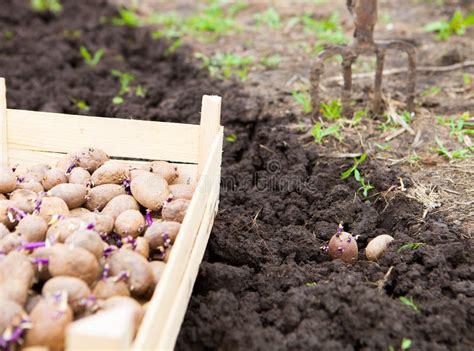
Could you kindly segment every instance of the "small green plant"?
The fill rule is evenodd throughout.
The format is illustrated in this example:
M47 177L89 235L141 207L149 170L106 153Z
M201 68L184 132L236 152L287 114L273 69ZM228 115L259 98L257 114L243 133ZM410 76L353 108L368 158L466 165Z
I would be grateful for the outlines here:
M432 96L436 95L442 91L442 89L441 88L437 86L433 86L433 87L428 88L424 90L421 94L424 97Z
M13 39L13 32L7 30L7 32L6 30L3 34L3 36L6 41L11 41L9 40Z
M333 120L342 118L342 108L341 101L338 99L334 100L333 100L327 104L323 102L320 107L320 111L323 116L328 119Z
M313 136L316 143L321 144L324 138L331 136L335 137L338 141L342 141L342 136L340 132L340 125L336 123L331 125L326 128L322 128L322 126L320 122L316 122L311 131L312 136Z
M119 78L120 88L118 95L122 96L123 95L127 93L130 93L131 91L130 83L134 80L135 80L135 76L133 74L119 71L120 70L115 70L115 69L111 71L112 76Z
M464 143L464 135L474 135L474 129L470 129L474 126L474 122L469 122L470 116L470 112L466 111L457 119L453 117L449 118L437 117L438 124L445 125L450 125L450 135L456 137L459 143Z
M419 309L411 297L400 296L399 299L402 303L409 307L416 312L419 312Z
M226 136L225 140L228 142L233 142L237 141L237 136L234 134L228 134L230 135Z
M359 168L358 170L359 165L360 165L366 160L367 156L364 152L359 158L354 158L354 162L352 166L343 172L341 174L341 179L344 180L348 178L352 175L353 175L355 180L359 182L360 186L359 190L357 191L362 191L363 197L367 197L370 190L374 188L369 182L366 183L364 178L362 177Z
M392 145L388 144L384 144L376 143L374 144L376 148L380 151L388 151L392 149Z
M222 80L231 78L232 77L237 77L244 81L248 75L251 66L255 59L253 56L242 56L231 53L219 53L211 57L209 57L202 53L196 53L194 56L202 62L203 67L207 68L211 76Z
M465 18L460 10L456 10L450 20L446 21L438 21L429 23L424 27L425 31L430 32L436 32L438 40L445 40L449 39L452 35L456 35L461 36L465 34L467 28L474 25L474 12L471 13Z
M269 69L278 67L281 62L281 56L277 54L270 56L264 58L260 60L260 63L267 68L269 68Z
M417 250L426 245L425 243L419 242L411 242L413 243L409 243L405 244L398 248L397 253L400 253L405 250Z
M78 109L85 111L89 111L90 109L89 105L88 104L85 100L78 100L75 104Z
M307 282L305 285L309 287L313 287L317 285L316 282Z
M105 52L103 48L98 49L92 56L92 54L85 46L81 46L80 48L80 52L86 64L90 66L94 66L98 65L102 58Z
M470 75L468 74L464 74L463 77L463 82L465 87L467 88L471 88L472 84L472 79Z
M413 165L414 164L420 160L421 160L421 157L415 152L413 152L413 153L409 155L407 159L409 163Z
M255 18L257 25L264 25L271 28L280 28L281 26L281 21L279 13L273 7L269 7L265 12L259 13L255 15Z
M436 150L439 154L445 157L449 160L465 158L469 158L472 157L471 150L471 148L467 148L449 151L446 147L442 142L442 141L437 138L436 139L437 146Z
M138 97L145 97L146 95L146 90L143 86L139 84L139 85L136 86L135 91L135 95Z
M343 44L348 42L342 27L339 15L337 12L333 12L330 16L320 19L313 19L312 14L306 13L297 21L301 21L305 32L315 33L317 39L317 43L313 50L317 53L322 52L324 45L331 44Z
M111 23L114 25L118 26L139 27L143 25L144 23L142 19L133 11L129 9L125 8L122 8L118 10L118 15L115 17L111 18Z
M61 0L31 0L31 7L35 12L46 13L51 13L55 15L58 15L62 10L62 5L60 1Z
M350 123L350 126L356 126L360 124L363 118L366 118L367 116L368 111L364 109L365 110L360 110L354 113L353 117Z
M410 339L404 338L403 338L400 344L400 348L399 349L400 351L404 351L409 350L412 344L412 342ZM388 348L388 351L396 351L395 346L394 348L391 344Z
M294 99L302 108L304 113L310 113L312 112L312 108L311 99L308 93L302 92L298 90L292 90L292 95Z

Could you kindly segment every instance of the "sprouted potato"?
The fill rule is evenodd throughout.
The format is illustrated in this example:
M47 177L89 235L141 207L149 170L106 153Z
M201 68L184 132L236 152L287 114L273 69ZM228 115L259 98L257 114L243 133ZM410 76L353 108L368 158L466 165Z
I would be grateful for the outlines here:
M357 243L355 239L350 233L344 232L342 226L340 226L337 232L330 240L328 247L330 256L332 260L339 259L346 263L353 264L357 261L358 253L358 248Z

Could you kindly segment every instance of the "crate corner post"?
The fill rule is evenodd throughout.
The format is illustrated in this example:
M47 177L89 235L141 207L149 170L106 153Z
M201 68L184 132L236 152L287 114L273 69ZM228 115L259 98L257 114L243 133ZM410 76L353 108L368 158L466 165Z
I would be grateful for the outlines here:
M0 166L8 166L8 149L7 128L7 113L6 90L6 84L4 78L0 77Z
M214 140L220 128L221 110L221 103L222 99L220 96L212 95L204 95L202 99L202 104L200 126L199 156L198 161L198 177L202 174Z

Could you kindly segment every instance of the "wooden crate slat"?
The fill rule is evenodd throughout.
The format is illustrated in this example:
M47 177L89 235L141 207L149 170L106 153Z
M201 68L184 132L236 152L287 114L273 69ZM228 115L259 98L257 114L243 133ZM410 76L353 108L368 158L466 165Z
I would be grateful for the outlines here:
M8 148L7 141L7 116L6 93L6 87L4 78L0 78L0 165L6 166L8 162L7 153Z
M212 184L215 184L220 174L220 164L222 153L223 129L221 128L212 145L211 151L205 167L190 205L186 216L182 224L166 268L149 305L133 347L135 351L155 348L158 340L162 337L162 332L164 328L181 282L188 264L196 237L208 202L213 188Z
M9 163L11 166L15 165L19 165L22 167L27 167L42 163L46 163L53 166L56 164L57 160L61 158L64 154L46 152L22 150L11 148L9 148L8 153ZM197 164L188 164L172 163L178 168L179 176L174 183L187 184L195 184L197 179ZM133 165L139 165L147 162L142 161L132 161L126 160L125 163Z
M85 146L101 148L110 155L128 158L138 158L160 160L167 160L177 162L198 163L199 135L200 127L195 125L109 118L78 116L62 114L7 109L7 119L8 147L16 149L52 152L72 152Z
M157 350L171 350L175 347L176 340L179 334L180 328L185 315L197 276L200 264L204 255L207 244L217 211L219 194L214 192L205 213L204 218L198 233L185 273L178 290L166 323L162 332L158 340Z

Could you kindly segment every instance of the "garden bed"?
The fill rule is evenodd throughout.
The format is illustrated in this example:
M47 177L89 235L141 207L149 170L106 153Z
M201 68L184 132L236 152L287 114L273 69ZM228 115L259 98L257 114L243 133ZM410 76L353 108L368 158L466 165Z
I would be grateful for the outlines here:
M414 350L469 350L474 342L470 330L473 324L472 245L459 228L447 224L441 213L423 217L424 205L406 195L415 186L397 166L389 167L370 159L359 168L375 187L367 200L356 193L359 186L355 179L341 180L339 174L352 165L353 160L327 157L333 150L329 147L323 152L314 144L303 146L299 134L286 127L300 123L302 116L294 113L280 113L264 106L258 96L248 94L235 82L215 82L202 70L193 65L189 48L183 47L171 55L165 54L169 44L165 41L151 39L147 30L100 23L102 18L115 16L115 9L104 2L81 2L65 1L63 13L57 18L45 18L31 13L27 5L11 0L1 4L0 32L13 32L12 40L0 42L0 74L9 80L9 107L44 111L190 123L198 123L200 97L205 94L221 94L223 99L222 123L237 139L225 143L219 211L177 345L177 349L276 349L387 350L390 345L397 349L404 339L410 339ZM340 221L346 230L359 237L359 263L350 266L332 260L320 249L336 231ZM139 84L148 89L145 97L132 95L119 105L111 103L119 90L119 82L109 73L112 68L135 75L132 88ZM378 234L391 234L396 241L378 263L366 261L363 250L367 242ZM103 46L107 54L95 68L85 65L79 51L81 44L95 51ZM403 303L399 297L412 298L419 311ZM422 247L399 250L404 244L420 242ZM399 177L405 182L402 188Z

